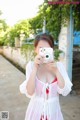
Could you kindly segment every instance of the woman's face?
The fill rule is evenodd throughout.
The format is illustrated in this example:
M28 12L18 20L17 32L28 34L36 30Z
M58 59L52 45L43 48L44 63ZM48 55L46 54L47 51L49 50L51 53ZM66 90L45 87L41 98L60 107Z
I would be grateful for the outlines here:
M48 42L44 40L40 40L38 43L37 48L36 46L35 51L38 55L39 51L39 48L44 47L51 47Z

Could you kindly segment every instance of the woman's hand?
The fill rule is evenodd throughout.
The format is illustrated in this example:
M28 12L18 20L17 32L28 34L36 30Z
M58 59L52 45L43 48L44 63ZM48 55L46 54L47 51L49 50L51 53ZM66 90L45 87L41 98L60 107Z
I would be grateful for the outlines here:
M43 57L39 55L38 54L35 58L34 62L34 66L37 68L38 68L40 64L43 64Z
M62 88L64 88L65 83L64 79L59 71L57 67L56 62L52 61L50 62L45 65L47 69L51 71L54 75L55 73L55 75L57 78L59 87Z
M46 68L56 75L57 75L58 69L56 63L57 62L52 61L45 64L45 66Z

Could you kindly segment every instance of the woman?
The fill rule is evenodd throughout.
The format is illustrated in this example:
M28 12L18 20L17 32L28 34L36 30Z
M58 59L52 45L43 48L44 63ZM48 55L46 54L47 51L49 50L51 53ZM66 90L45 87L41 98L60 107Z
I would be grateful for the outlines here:
M62 63L58 61L59 62L55 62L54 60L47 62L49 63L44 63L43 61L44 57L39 54L39 49L42 48L46 47L47 48L53 48L54 44L53 38L49 35L43 34L44 35L39 35L35 38L34 43L35 51L37 54L34 60L35 61L31 61L27 64L26 71L26 80L20 85L20 89L21 93L26 94L26 96L31 98L31 99L26 112L25 120L63 120L63 118L60 107L59 100L59 94L63 94L61 95L65 96L69 94L71 90L72 84L70 81L65 69Z

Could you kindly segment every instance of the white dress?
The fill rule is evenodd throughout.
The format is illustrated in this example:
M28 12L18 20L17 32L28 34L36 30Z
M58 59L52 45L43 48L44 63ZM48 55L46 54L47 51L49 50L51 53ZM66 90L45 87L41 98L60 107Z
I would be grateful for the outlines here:
M26 86L28 80L31 72L32 70L33 61L32 63L31 61L27 64L26 71L26 80L21 84L19 88L21 93L26 95L27 97L31 98L30 102L27 109L25 117L25 120L63 120L63 116L61 112L59 100L59 94L63 94L61 95L65 96L69 94L71 90L72 84L63 65L61 62L57 62L57 65L58 69L65 81L65 85L63 89L59 88L58 83L57 85L57 80L54 82L50 84L46 83L43 82L38 79L36 75L36 77L35 82L36 80L35 85L35 91L33 95L31 96L27 93ZM47 97L48 94L48 99Z

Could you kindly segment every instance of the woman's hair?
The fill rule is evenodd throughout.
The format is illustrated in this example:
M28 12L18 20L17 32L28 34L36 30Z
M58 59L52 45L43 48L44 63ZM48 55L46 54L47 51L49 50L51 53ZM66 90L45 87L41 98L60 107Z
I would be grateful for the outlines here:
M52 36L51 35L47 35L45 32L45 34L39 35L36 36L34 40L34 47L36 48L40 40L43 40L49 43L49 44L52 49L54 46L54 40Z

